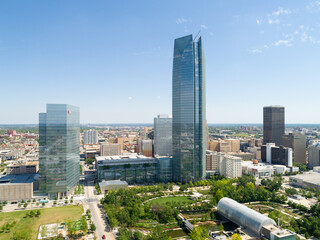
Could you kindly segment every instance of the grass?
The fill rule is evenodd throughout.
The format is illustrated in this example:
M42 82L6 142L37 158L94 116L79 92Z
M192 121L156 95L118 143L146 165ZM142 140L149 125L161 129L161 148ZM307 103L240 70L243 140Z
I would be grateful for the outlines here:
M167 197L155 199L151 201L150 202L150 203L154 203L165 204L167 202L182 202L191 203L195 202L188 197L186 196L176 196L174 197Z
M26 230L32 232L32 239L36 239L38 231L40 225L54 223L58 222L62 222L68 219L72 219L77 220L82 216L83 210L82 205L77 206L69 206L49 208L40 209L41 214L40 217L25 218L26 213L31 211L29 210L24 211L6 212L0 212L0 228L7 222L12 223L10 222L16 221L16 225L13 227L9 233L5 232L0 233L0 240L5 240L9 239L13 231L17 231Z

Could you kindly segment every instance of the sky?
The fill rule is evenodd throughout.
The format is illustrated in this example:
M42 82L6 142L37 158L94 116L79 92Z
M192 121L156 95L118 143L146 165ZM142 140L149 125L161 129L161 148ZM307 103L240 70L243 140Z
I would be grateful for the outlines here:
M80 106L81 123L151 123L157 114L171 114L172 102L172 70L174 39L191 34L195 37L199 31L202 36L205 56L206 78L206 103L208 123L262 123L263 106L276 105L285 106L287 123L320 123L319 101L320 75L320 0L314 0L226 0L160 0L125 0L112 1L102 0L89 1L85 0L29 0L1 0L0 8L0 124L38 123L38 112L46 112L46 103L64 103Z

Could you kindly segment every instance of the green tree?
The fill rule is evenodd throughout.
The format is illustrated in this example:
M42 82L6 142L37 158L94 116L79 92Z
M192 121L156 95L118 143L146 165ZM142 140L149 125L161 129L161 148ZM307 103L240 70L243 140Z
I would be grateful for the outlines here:
M94 223L91 223L90 226L91 231L93 231L93 233L96 229L96 227Z
M233 234L231 238L233 240L242 240L241 236L238 234Z
M204 240L208 238L209 237L207 229L204 227L196 227L198 228L194 228L194 229L190 234L190 238L193 240Z
M161 240L166 240L171 239L171 238L167 236L166 232L163 227L158 225L158 226L155 227L152 232L150 236L149 237L150 240L156 240L154 239Z
M72 220L68 220L66 223L69 234L72 236L76 233L77 229L77 222Z
M225 231L224 230L224 226L220 223L218 226L218 230L221 232Z

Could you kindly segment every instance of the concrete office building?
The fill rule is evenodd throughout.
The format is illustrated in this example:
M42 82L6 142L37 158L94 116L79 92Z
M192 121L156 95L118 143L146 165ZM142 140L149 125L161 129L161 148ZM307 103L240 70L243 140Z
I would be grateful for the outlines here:
M6 173L7 175L12 174L24 174L33 173L37 173L39 169L39 162L37 161L29 161L25 162L19 162L15 164L11 164L7 166Z
M100 155L103 156L109 156L120 155L121 153L121 146L120 144L110 143L101 143L100 148Z
M299 163L306 164L306 136L304 135L294 133L290 133L288 134L284 134L282 137L282 142L283 146L294 149L293 150L293 158L295 163Z
M205 178L207 138L206 125L206 111L205 78L204 55L201 36L196 43L191 35L175 39L174 47L173 66L172 97L172 115L173 159L173 175L174 181L185 183L191 181L197 181Z
M154 155L163 156L171 156L172 154L172 117L168 115L158 115L154 120Z
M320 143L318 143L308 148L308 166L311 167L320 166Z
M89 130L85 130L84 132L83 139L83 143L86 144L97 144L98 142L98 131L96 130L91 129Z
M33 198L33 191L38 189L37 174L13 174L11 175L7 175L1 178L0 179L0 201L11 201L16 202L14 201L28 200Z
M40 181L39 192L48 194L49 198L63 197L69 194L79 182L80 172L80 115L79 108L77 107L65 104L47 104L47 113L39 113L39 173Z
M285 132L285 111L284 107L278 106L269 106L263 108L263 138L264 144L269 143L274 143L278 146L282 145L282 136Z

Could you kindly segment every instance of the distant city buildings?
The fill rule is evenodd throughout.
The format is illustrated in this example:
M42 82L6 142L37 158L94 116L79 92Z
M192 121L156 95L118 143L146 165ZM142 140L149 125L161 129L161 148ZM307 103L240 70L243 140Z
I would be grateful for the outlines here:
M39 171L40 179L39 192L48 194L49 198L62 197L67 196L79 182L80 168L80 117L79 108L77 107L65 104L47 104L47 113L39 113Z
M293 152L293 158L295 163L299 163L306 164L306 136L301 134L294 133L290 133L288 134L284 134L282 137L282 142L283 146L290 148L292 148Z
M153 155L153 140L149 139L145 139L140 141L140 152L144 155L148 157L152 157Z
M320 166L320 143L316 143L315 145L309 147L308 150L308 165L309 167L313 167Z
M285 132L285 111L284 107L278 106L269 106L263 108L263 140L265 144L268 143L274 143L278 146L282 145L282 136Z
M100 148L100 155L103 156L109 156L120 155L121 153L121 145L116 143L101 143Z
M242 164L242 159L238 157L228 155L224 155L221 159L219 165L219 171L220 175L230 178L234 178L241 177L242 175L242 167L241 162Z
M171 156L172 154L172 117L168 115L158 115L154 120L154 155L163 156Z
M207 146L206 125L205 85L204 56L201 36L196 43L191 35L175 39L174 48L173 68L172 97L172 116L173 168L173 177L174 181L183 183L200 180L205 177L206 159L206 150Z
M83 143L86 144L97 144L98 142L98 131L96 130L89 129L91 130L85 130L84 132L83 139Z

